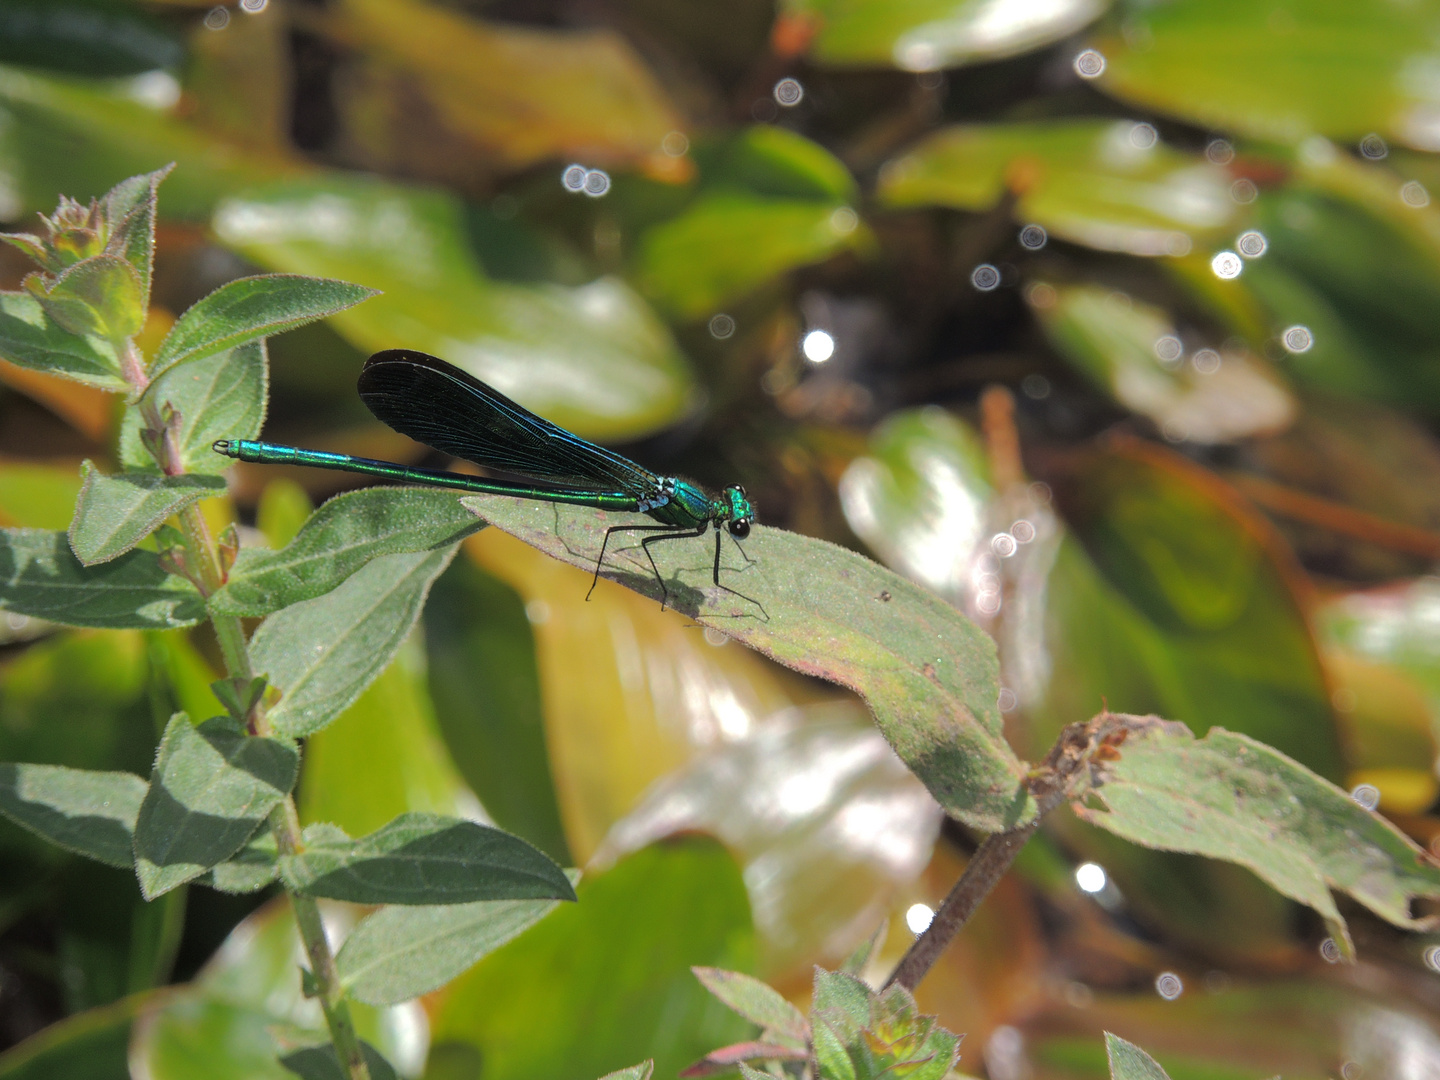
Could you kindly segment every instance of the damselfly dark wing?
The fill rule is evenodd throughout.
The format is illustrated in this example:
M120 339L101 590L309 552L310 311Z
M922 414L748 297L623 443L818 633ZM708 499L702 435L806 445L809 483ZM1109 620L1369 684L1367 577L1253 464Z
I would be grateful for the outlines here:
M358 380L358 394L373 414L390 427L437 450L491 468L557 484L648 495L658 488L658 477L624 457L589 442L532 413L468 373L438 358L417 351L397 349L380 352L367 359Z

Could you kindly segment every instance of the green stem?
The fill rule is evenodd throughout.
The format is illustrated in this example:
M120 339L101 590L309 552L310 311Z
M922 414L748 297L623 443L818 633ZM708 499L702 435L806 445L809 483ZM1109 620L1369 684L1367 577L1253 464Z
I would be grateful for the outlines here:
M296 924L310 962L311 972L330 1036L348 1080L371 1080L336 966L335 957L325 933L316 899L288 890ZM202 594L208 597L224 585L225 572L217 545L199 506L193 504L179 513L187 562ZM254 677L243 627L238 617L211 614L211 622L229 677L248 679ZM281 856L297 854L303 845L294 798L287 796L270 814L270 825ZM157 452L159 466L168 476L184 472L171 426L164 422L155 401L140 399L141 414L148 428L165 433ZM126 376L136 393L143 393L148 383L142 357L129 342L121 356ZM263 713L258 719L256 734L265 734Z
M333 952L326 937L318 905L314 898L294 892L289 892L296 923L310 963L316 991L335 1049L349 1080L370 1080L370 1076L338 974ZM281 856L297 854L302 845L294 800L288 796L271 814L270 823Z

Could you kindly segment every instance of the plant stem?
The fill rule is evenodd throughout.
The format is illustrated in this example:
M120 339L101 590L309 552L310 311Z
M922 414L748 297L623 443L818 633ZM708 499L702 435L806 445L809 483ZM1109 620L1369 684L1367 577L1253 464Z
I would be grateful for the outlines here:
M928 928L916 939L884 984L898 983L912 992L986 896L999 881L1038 826L1037 819L1023 826L988 836L974 853L960 878L938 909Z
M198 505L193 504L181 511L179 517L186 540L186 554L199 577L202 590L207 597L223 585L223 573L216 546L208 525ZM238 617L211 614L211 622L230 677L250 679L253 674L248 655L243 627Z
M288 890L297 927L309 959L318 996L333 1045L349 1080L371 1080L338 975L334 954L327 939L316 900ZM198 506L193 504L179 513L187 556L198 577L202 592L208 596L223 585L224 574L216 543ZM250 679L253 674L242 624L238 618L211 614L211 622L230 677ZM271 813L270 822L280 855L296 855L302 845L297 811L292 797L288 795Z
M1085 723L1070 724L1062 732L1043 762L1029 772L1023 784L1034 803L1034 814L1027 822L991 835L982 842L925 931L913 943L884 985L899 984L912 992L1010 866L1050 810L1083 791L1094 763L1115 758L1133 719L1105 711Z
M313 898L291 891L289 895L300 935L310 962L316 995L321 1005L335 1049L349 1080L370 1080L370 1075L339 978L334 956L325 933L317 902ZM281 856L297 854L302 845L294 800L288 796L271 814L270 823Z

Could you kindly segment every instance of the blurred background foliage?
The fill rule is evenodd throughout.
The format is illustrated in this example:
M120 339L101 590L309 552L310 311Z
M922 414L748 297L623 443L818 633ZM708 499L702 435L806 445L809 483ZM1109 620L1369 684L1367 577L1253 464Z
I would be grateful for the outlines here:
M261 269L331 275L384 290L376 300L274 341L269 438L418 463L426 451L369 419L352 390L364 354L397 345L439 353L565 426L707 484L745 483L765 521L865 550L967 609L1000 643L1010 737L1034 758L1065 724L1110 707L1250 733L1354 791L1424 844L1440 844L1436 770L1440 701L1440 320L1440 5L1306 0L381 0L0 0L0 221L26 228L63 193L87 199L129 175L178 162L164 186L151 336L218 283ZM893 757L855 699L786 671L604 581L587 604L585 576L491 530L472 538L436 586L420 632L347 716L308 743L302 815L362 833L406 809L485 815L587 872L580 898L422 1003L361 1015L361 1025L409 1076L586 1079L651 1055L664 1077L737 1032L687 973L695 962L754 971L803 999L812 963L834 964L889 916L878 974L890 967L975 847ZM1361 962L1338 966L1318 924L1238 868L1128 847L1059 813L920 989L920 1005L966 1036L961 1067L994 1080L1104 1077L1103 1027L1149 1049L1176 1078L1428 1076L1440 1071L1440 939L1404 936L1349 908ZM262 1033L304 1022L284 910L195 888L145 906L131 877L62 855L0 824L0 1078L202 1077L277 1075ZM143 771L172 708L212 715L216 649L202 634L66 631L8 615L0 626L0 758ZM80 458L115 461L119 401L0 362L0 524L64 529L74 506ZM281 546L344 476L240 465L208 515L243 523L245 543ZM12 289L28 267L7 248L0 277Z

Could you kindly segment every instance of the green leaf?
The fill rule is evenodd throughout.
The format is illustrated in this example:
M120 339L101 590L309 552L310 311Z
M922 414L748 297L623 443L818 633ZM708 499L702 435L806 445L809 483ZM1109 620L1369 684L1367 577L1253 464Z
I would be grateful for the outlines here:
M1032 308L1053 344L1075 368L1124 406L1153 419L1167 438L1207 444L1231 442L1284 429L1294 419L1298 406L1267 364L1243 348L1186 349L1167 313L1114 290L1093 285L1053 286L1043 283L1029 290Z
M998 706L998 673L992 640L940 598L863 557L823 541L761 526L745 541L746 564L726 541L720 581L741 595L712 587L713 546L708 537L658 546L655 557L668 586L670 603L679 611L794 669L849 687L866 699L886 739L950 814L980 830L998 831L1030 818L1035 810L1020 781L1025 768L1004 740ZM647 518L572 510L506 497L472 497L464 502L485 519L559 560L593 571L605 528L619 523L654 524ZM644 556L634 550L609 554L602 574L659 601L661 590Z
M1101 14L1108 5L1106 0L1071 0L1038 8L1024 0L790 0L782 6L792 18L813 19L819 27L810 47L811 58L821 64L843 66L891 66L910 71L933 71L1012 55L1035 49L1071 35Z
M62 328L49 317L39 301L30 292L0 292L0 357L23 368L50 373L108 390L123 391L129 387L121 375L117 358L110 344L93 338L76 335Z
M1016 193L1015 218L1041 224L1053 235L1096 249L1151 256L1183 254L1202 239L1224 235L1236 213L1227 172L1202 158L1174 151L1156 140L1154 130L1130 122L1087 119L944 128L883 167L877 194L882 203L894 209L937 205L975 211L990 209L1011 189Z
M375 290L341 281L290 274L270 274L232 280L205 296L182 313L158 349L151 368L156 376L179 364L196 360L235 346L329 317L377 294Z
M280 1058L280 1062L290 1072L307 1080L348 1080L349 1074L343 1065L333 1044L327 1043L295 1051ZM398 1080L394 1069L374 1047L361 1040L361 1051L367 1066L371 1080Z
M281 875L290 887L308 894L360 903L428 905L466 903L485 900L574 899L574 890L563 870L542 853L520 839L486 825L433 814L406 813L368 836L353 841L338 836L307 842L301 853L281 857Z
M1282 753L1251 738L1214 727L1198 742L1184 725L1148 717L1120 717L1128 734L1118 761L1106 767L1091 797L1099 802L1076 805L1075 812L1083 820L1147 847L1194 853L1243 865L1284 895L1316 910L1326 921L1337 942L1349 949L1348 933L1329 890L1342 890L1393 925L1415 929L1429 924L1409 914L1414 898L1440 896L1440 868L1388 821L1359 805L1346 793Z
M415 998L445 985L482 958L538 922L557 906L558 900L510 900L427 906L385 906L368 917L348 936L336 959L341 982L350 996L375 1005L393 1004ZM573 883L579 879L578 871L567 871L567 878Z
M254 835L241 850L224 862L218 864L196 879L197 883L206 885L221 892L232 894L252 893L263 889L278 877L278 855L277 844L273 833L262 830Z
M654 1066L653 1059L649 1059L639 1064L607 1074L599 1080L650 1080L653 1074Z
M405 553L419 553L454 544L482 526L453 493L409 488L371 488L336 496L318 509L306 522L294 539L278 552L252 548L242 552L231 571L228 584L211 597L211 609L224 614L258 616L327 594L376 557Z
M1296 587L1290 557L1264 525L1207 471L1153 444L1116 438L1105 452L1086 459L1067 484L1066 516L1094 563L1082 567L1083 554L1061 552L1046 591L1049 616L1061 628L1048 643L1054 665L1047 689L1059 707L1052 712L1054 726L1035 732L1048 745L1061 723L1089 719L1103 699L1116 709L1184 717L1201 732L1216 723L1258 739L1337 783L1346 773L1327 676L1309 621L1307 596Z
M69 532L70 547L86 568L109 562L126 553L151 534L168 518L201 499L224 492L226 482L220 477L186 474L169 476L156 472L134 472L111 475L100 473L88 459L82 466L83 484Z
M146 311L142 283L134 267L125 259L114 255L102 254L78 262L61 274L48 289L42 287L31 290L51 319L63 329L77 336L93 336L117 345L137 333L145 321Z
M384 295L333 318L334 327L365 352L391 347L398 341L447 358L547 418L588 438L632 439L671 423L690 407L695 384L667 329L630 289L616 278L602 278L584 286L522 285L486 279L467 244L463 206L449 194L404 187L373 178L336 178L271 186L225 202L216 212L214 226L222 240L255 262L281 270L344 277L382 289Z
M717 193L701 197L679 216L647 231L641 244L637 270L643 290L665 308L692 320L714 311L722 302L742 295L786 271L823 260L840 251L868 246L874 240L868 229L860 226L855 212L843 203L760 198L743 194Z
M1168 1076L1155 1060L1139 1048L1107 1031L1105 1035L1106 1049L1110 1067L1111 1080L1169 1080Z
M299 753L295 746L275 739L249 735L230 718L215 717L195 727L184 713L176 713L167 726L158 751L150 785L136 825L135 840L136 869L144 895L149 900L195 878L238 852L273 808L292 789L299 769Z
M414 626L432 582L453 558L454 546L437 550L387 555L372 560L327 594L280 610L266 619L250 640L252 667L282 691L282 701L267 714L275 732L297 738L319 731L349 706L389 663Z
M763 1028L804 1041L809 1037L809 1025L802 1013L768 984L746 974L714 968L697 966L693 970L695 975L710 992L738 1014Z
M253 439L259 435L265 418L269 376L266 344L263 340L248 342L167 371L148 386L144 398L159 407L162 417L172 408L177 417L173 437L181 465L188 474L220 475L232 464L231 460L213 452L212 445L216 439ZM120 459L128 469L155 469L156 463L140 436L146 425L139 402L128 406L121 423Z
M435 717L456 767L499 827L527 839L564 866L572 861L560 813L547 743L534 631L525 612L525 602L515 590L462 555L436 581L423 614L426 673ZM483 694L474 692L477 685L486 687Z
M117 868L129 869L133 864L132 838L139 809L147 791L145 780L131 773L82 770L49 765L0 763L0 814L61 847Z
M805 200L833 205L856 202L860 196L856 181L844 163L819 144L783 127L757 123L716 142L702 142L693 151L701 170L702 189L707 192L726 191L783 200Z
M173 169L172 164L158 170L131 177L112 188L104 198L104 210L111 233L106 245L107 253L122 257L132 266L140 282L142 307L148 311L152 277L155 224L159 185Z
M0 62L67 71L92 77L131 75L162 69L178 69L185 59L185 49L170 26L147 13L127 7L76 0L9 0L0 7Z
M109 628L168 629L192 625L204 616L203 601L192 584L164 572L153 552L133 551L98 567L85 568L73 555L64 533L33 529L0 529L0 609L72 626Z
M720 843L691 835L648 848L579 883L579 903L561 906L537 925L488 956L452 984L432 1020L435 1043L458 1042L474 1047L483 1061L486 1080L532 1080L536 1077L594 1077L653 1056L656 1075L670 1078L711 1048L744 1038L752 1029L703 990L690 972L692 964L741 969L753 964L749 909L741 871Z
M840 1037L831 1028L828 1022L817 1017L813 1025L813 1050L820 1080L858 1080L855 1067Z
M1183 0L1127 12L1124 33L1107 33L1093 42L1108 60L1101 83L1109 93L1148 109L1180 117L1203 129L1229 130L1262 139L1294 144L1315 133L1350 143L1374 131L1388 140L1426 150L1438 149L1434 91L1421 75L1429 55L1428 45L1440 31L1440 18L1431 7L1398 5L1369 10L1356 8L1339 0L1322 0L1272 20L1269 8L1236 0Z

